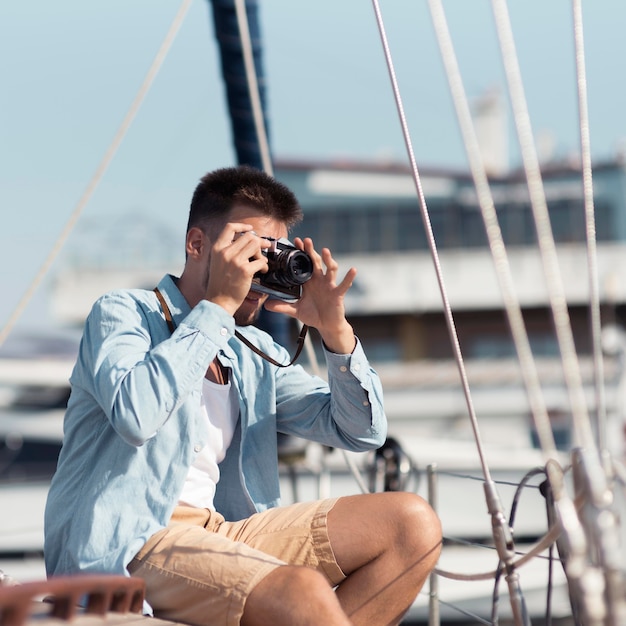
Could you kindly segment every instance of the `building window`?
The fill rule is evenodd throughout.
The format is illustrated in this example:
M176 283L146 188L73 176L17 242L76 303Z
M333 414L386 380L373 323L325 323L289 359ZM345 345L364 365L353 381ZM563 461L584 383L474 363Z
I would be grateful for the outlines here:
M461 214L461 229L462 243L463 247L467 247L471 248L487 246L487 239L483 220L480 211L475 207L465 207Z
M396 249L401 251L414 250L420 250L426 248L426 237L421 215L417 207L411 206L401 208L398 213L398 217L396 234L397 242Z
M568 200L562 200L550 203L549 208L550 219L554 238L556 242L579 242L585 240L584 217L584 211L581 203Z

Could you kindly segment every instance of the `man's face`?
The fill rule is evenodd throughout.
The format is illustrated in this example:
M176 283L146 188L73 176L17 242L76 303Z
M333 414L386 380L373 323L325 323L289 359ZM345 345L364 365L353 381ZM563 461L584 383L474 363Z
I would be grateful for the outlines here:
M287 237L288 233L287 229L284 223L262 214L261 212L256 209L248 207L244 205L235 205L229 214L228 221L250 224L256 234L262 237L270 237L278 239L283 237ZM269 296L250 290L248 294L235 314L234 318L237 325L244 326L252 324L258 317L265 301Z

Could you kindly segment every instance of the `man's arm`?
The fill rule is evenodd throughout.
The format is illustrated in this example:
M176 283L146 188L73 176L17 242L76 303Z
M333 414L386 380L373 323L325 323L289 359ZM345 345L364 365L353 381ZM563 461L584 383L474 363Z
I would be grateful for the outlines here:
M384 443L387 432L387 422L384 410L382 386L379 378L370 365L358 340L352 354L342 355L325 350L328 376L328 382L309 374L302 367L294 366L276 372L277 412L277 426L280 431L334 447L357 451L361 451L380 447Z
M154 298L154 316L146 316L143 308L129 292L118 291L107 294L95 304L87 320L79 357L86 380L80 383L92 386L90 390L120 436L132 445L141 445L155 434L172 413L198 386L216 352L234 335L234 320L220 306L204 301L195 306L171 336Z
M280 410L283 419L294 434L334 446L355 450L360 450L378 447L384 443L387 427L382 398L382 386L377 375L372 369L345 315L344 299L356 275L356 269L350 268L342 280L338 282L338 265L328 248L324 248L320 254L315 250L312 240L295 238L295 245L309 254L313 263L313 273L311 279L303 285L303 297L295 303L268 301L266 308L296 317L300 322L317 329L324 343L329 382L320 387L316 382L320 379L299 380L295 372L285 372L284 380L278 375L284 384L282 399L286 401Z

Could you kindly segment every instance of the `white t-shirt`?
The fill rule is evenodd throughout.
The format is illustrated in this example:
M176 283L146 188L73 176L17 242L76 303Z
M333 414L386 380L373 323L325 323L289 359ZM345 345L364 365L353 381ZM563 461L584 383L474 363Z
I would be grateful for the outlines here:
M208 444L201 450L190 468L179 499L179 504L214 510L213 500L220 475L218 464L224 459L227 450L232 440L239 413L238 401L233 396L234 390L230 382L226 384L218 384L204 378L201 403L199 409L203 415L208 435Z

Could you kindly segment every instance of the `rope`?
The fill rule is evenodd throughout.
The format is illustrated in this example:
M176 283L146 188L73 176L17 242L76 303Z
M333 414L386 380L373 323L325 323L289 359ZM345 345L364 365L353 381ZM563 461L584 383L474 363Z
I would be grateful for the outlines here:
M546 458L554 457L556 453L556 446L543 396L536 365L532 353L519 302L515 294L514 285L509 263L486 173L479 144L474 128L471 114L442 4L440 0L428 0L435 33L438 42L469 163L473 178L498 281L525 385L533 419L539 438L541 448ZM497 604L497 584L503 568L500 564L495 574L493 611L495 615ZM512 509L511 517L515 516Z
M261 154L263 169L268 175L273 176L273 168L268 139L259 90L257 74L254 61L251 38L245 5L245 0L235 0L235 7L242 48L246 78L252 107L254 123Z
M606 476L613 478L614 472L607 446L607 426L606 403L604 384L604 368L601 344L601 324L596 245L595 219L587 97L587 86L585 65L582 8L580 0L572 0L572 5L578 100L582 171L590 293L590 318L594 361L597 431L597 443L600 453L600 461ZM602 502L606 486L605 482L589 481L590 500L594 503L594 519L585 523L591 526L590 532L604 573L608 603L609 621L616 622L623 621L626 611L623 595L623 578L620 554L616 547L620 546L620 541L615 527L608 529L605 522L599 521L609 515L616 515L605 506L598 507L595 503ZM605 477L598 470L598 476Z
M539 556L541 552L545 551L559 537L563 530L561 523L557 521L548 531L530 550L518 559L511 562L514 568L518 569L534 558ZM462 581L474 581L495 579L498 570L492 570L487 572L471 574L466 574L450 572L436 567L435 572L439 575L445 578Z
M483 624L487 626L493 626L493 622L485 619L467 610L448 602L439 599L439 603L452 609L463 615L464 615L473 619L478 623Z
M253 56L251 39L245 6L245 0L235 0L235 6L242 47L246 76L253 113L254 122L260 149L263 168L268 175L273 176L273 167L260 97L256 70ZM346 451L342 450L343 457L362 493L366 493L369 491L358 468ZM305 350L314 375L322 376L310 335L305 338ZM296 320L300 331L302 327L300 321Z
M478 140L475 131L457 60L441 0L428 0L434 28L446 73L476 191L501 292L504 305L525 384L530 406L541 447L547 459L556 456L556 447L536 365L532 353L519 302L516 295L507 254L499 224Z
M493 551L496 551L495 546L486 544L479 539L473 540L466 539L459 537L444 535L443 539L444 541L444 545L451 543L457 545L485 549ZM534 558L546 561L555 560L559 562L564 562L560 557L552 557L541 554L537 554ZM527 553L518 549L516 549L514 553L518 556L523 556Z
M64 245L81 214L93 195L114 157L165 59L188 10L192 4L192 0L183 0L181 5L141 86L127 113L111 143L73 211L68 221L39 270L4 327L0 332L0 347L2 345L20 317L49 270Z
M582 9L580 0L572 0L578 101L582 170L582 176L589 274L590 294L590 315L594 365L596 404L598 431L598 446L601 451L606 450L606 402L604 384L604 367L601 344L601 329L599 287L597 261L595 218L593 190L587 97L587 91L583 31Z
M522 83L508 11L504 0L492 0L492 7L520 148L530 196L530 200L550 303L572 414L575 445L583 448L579 456L585 463L585 492L592 485L594 503L599 501L595 498L606 491L606 479L594 441L565 297L543 184ZM554 493L556 507L571 549L568 564L568 582L571 594L580 598L590 616L601 601L601 594L587 584L585 579L599 574L589 562L588 546L589 542L582 523L576 514L573 502L566 495L559 475L549 461L545 467L549 473Z
M564 375L569 395L573 419L576 445L592 450L594 445L586 403L563 286L547 205L544 189L517 57L513 35L505 0L492 0L492 6L501 52L524 168L526 175L537 235L555 328L563 365Z
M242 51L248 89L253 112L253 118L261 155L263 169L268 175L273 176L273 166L260 95L258 79L254 59L251 38L245 5L245 0L235 0L235 7L238 27L242 46ZM307 355L314 373L319 376L320 370L310 337L306 337L305 346ZM300 322L296 320L301 331L302 326Z
M492 532L500 559L506 566L511 606L515 622L518 626L527 622L525 606L513 560L513 537L504 517L501 504L485 458L477 420L470 392L465 368L451 310L443 280L439 259L418 170L411 143L410 137L389 48L379 7L377 0L373 0L374 7L400 120L419 200L419 204L442 298L444 312L453 349L460 376L482 470L485 477L484 489L488 512L492 521Z
M420 210L442 300L444 313L456 362L459 372L476 444L482 470L487 482L491 482L490 471L485 456L474 407L469 388L469 384L457 333L443 277L438 253L419 173L411 141L407 122L384 26L378 0L372 0L377 23L388 69L405 144L407 150L418 198Z

